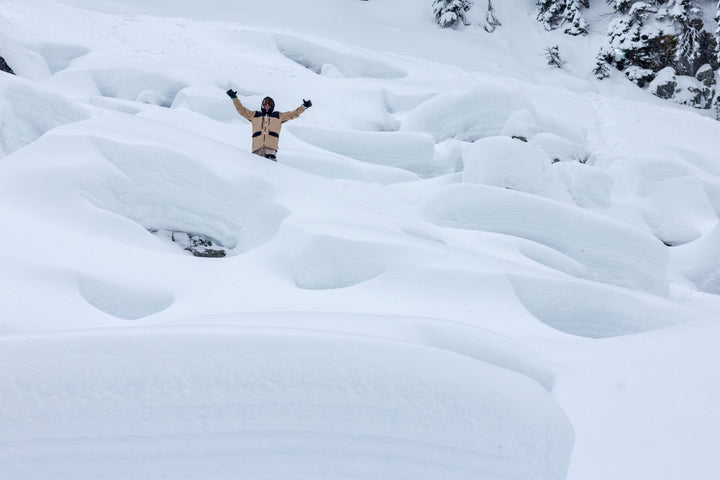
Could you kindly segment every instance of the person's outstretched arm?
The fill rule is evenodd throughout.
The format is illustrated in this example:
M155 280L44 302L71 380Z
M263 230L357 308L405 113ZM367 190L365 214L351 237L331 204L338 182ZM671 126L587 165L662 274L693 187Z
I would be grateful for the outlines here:
M296 109L288 112L284 112L280 114L280 118L281 122L285 122L296 118L306 110L312 106L312 102L309 100L303 100L303 104Z
M226 93L232 100L235 107L239 114L245 118L250 121L254 118L255 112L244 107L240 101L237 97L237 92L231 89L229 89Z

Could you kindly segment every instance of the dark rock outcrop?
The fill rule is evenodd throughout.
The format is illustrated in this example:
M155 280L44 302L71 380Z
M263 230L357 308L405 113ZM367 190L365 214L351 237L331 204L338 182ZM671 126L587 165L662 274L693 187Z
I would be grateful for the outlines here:
M205 236L197 234L176 231L160 230L150 230L150 232L160 237L171 241L177 244L185 250L197 257L220 258L226 256L229 249L216 241Z
M11 67L9 66L3 57L0 57L0 71L3 71L11 74L15 74Z

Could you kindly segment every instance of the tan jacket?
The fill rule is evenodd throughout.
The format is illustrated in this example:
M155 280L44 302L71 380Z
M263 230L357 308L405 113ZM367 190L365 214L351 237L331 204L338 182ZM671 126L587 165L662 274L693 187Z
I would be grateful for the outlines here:
M233 103L239 114L251 122L252 126L252 147L251 151L254 152L264 147L278 151L279 137L282 123L296 118L307 109L302 105L293 111L287 112L273 112L266 115L260 111L253 111L243 106L239 99L234 98Z

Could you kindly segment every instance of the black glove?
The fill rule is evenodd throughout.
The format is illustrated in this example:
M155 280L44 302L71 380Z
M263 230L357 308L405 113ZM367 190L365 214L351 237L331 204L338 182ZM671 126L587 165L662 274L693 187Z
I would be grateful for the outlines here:
M238 98L237 97L237 92L231 89L230 89L225 93L232 99Z
M307 100L303 99L303 106L306 108L310 108L312 105L311 99L310 101L309 99Z

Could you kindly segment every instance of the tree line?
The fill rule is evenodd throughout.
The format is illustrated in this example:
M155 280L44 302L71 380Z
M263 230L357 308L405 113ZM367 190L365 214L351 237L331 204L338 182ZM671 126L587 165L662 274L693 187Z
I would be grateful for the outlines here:
M720 118L720 98L716 92L716 75L720 67L720 0L593 0L606 2L611 8L613 18L608 28L606 45L597 53L597 59L593 73L600 79L606 78L614 71L622 72L628 79L640 87L649 89L653 94L698 108L714 108ZM584 14L590 7L590 0L536 0L536 18L548 31L560 29L567 35L580 36L589 34L589 26ZM432 7L435 20L441 27L452 27L468 23L468 14L474 0L433 0ZM484 29L491 32L501 25L491 0L476 0L482 2L486 12Z

